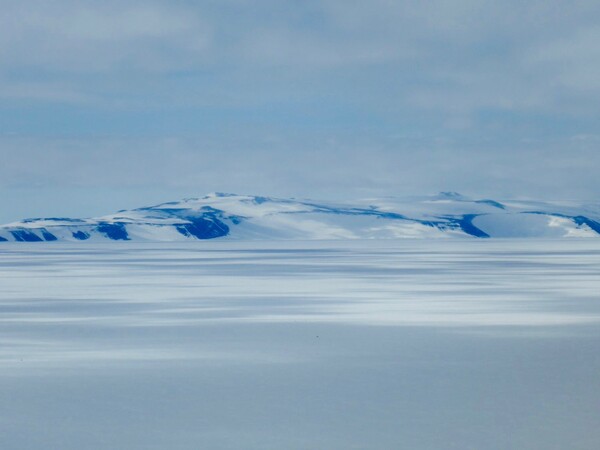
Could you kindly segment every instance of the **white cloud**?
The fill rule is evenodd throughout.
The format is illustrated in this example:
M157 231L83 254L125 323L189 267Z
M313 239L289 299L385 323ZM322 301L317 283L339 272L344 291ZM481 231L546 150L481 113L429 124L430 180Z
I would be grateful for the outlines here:
M600 91L600 85L600 29L599 25L576 30L570 35L547 42L537 48L534 48L529 56L533 62L543 66L554 78L557 84L563 87L579 91Z
M597 103L598 91L585 98L581 91L599 90L598 28L594 24L600 16L600 6L595 2L576 0L568 8L545 1L523 2L452 1L436 0L431 2L375 0L368 2L325 0L298 3L227 1L217 3L116 1L98 2L66 0L51 2L36 0L28 2L0 2L4 12L0 18L0 97L25 97L46 101L77 101L93 99L99 103L114 101L134 102L122 93L134 90L147 97L159 97L162 108L183 97L191 105L200 100L192 93L179 91L167 82L170 74L183 72L199 77L194 92L209 88L216 96L243 99L252 86L269 77L277 77L291 95L305 84L316 95L322 95L316 89L338 89L337 78L353 78L358 92L368 91L367 107L394 99L398 107L476 114L481 108L567 113L580 110L583 104ZM201 76L208 71L223 80L220 85L203 87ZM280 101L279 93L273 91L274 101Z
M122 70L164 71L193 65L209 45L212 33L208 23L192 10L158 3L100 2L82 2L67 0L58 2L33 1L29 2L10 2L3 6L3 13L0 17L0 67L5 70L37 69L46 72L77 72L92 73Z

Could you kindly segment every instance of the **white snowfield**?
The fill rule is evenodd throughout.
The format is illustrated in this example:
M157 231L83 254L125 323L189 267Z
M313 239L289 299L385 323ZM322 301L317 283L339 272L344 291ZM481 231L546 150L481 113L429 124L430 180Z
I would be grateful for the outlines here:
M26 450L164 450L302 450L325 449L426 450L505 449L598 450L600 431L600 240L404 240L302 241L234 241L220 240L177 243L119 243L101 244L3 243L0 247L0 449Z
M435 196L423 197L370 199L349 203L337 203L216 193L202 197L145 207L96 218L81 219L63 218L44 218L28 219L0 227L0 241L87 241L122 240L145 241L183 241L218 238L231 240L312 239L318 240L345 239L451 238L522 237L550 238L573 237L600 237L600 206L561 202L507 201L468 198L456 193L446 192Z

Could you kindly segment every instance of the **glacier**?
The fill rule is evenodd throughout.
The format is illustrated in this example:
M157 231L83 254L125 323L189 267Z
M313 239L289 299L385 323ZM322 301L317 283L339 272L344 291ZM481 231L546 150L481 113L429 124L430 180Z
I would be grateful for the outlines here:
M34 242L65 241L165 241L169 242L216 239L237 240L266 240L275 239L294 240L433 238L535 238L600 237L600 206L566 202L548 202L517 200L500 201L488 199L473 199L454 192L443 192L434 196L366 199L354 202L328 202L220 193L123 211L96 218L33 218L0 226L0 241Z

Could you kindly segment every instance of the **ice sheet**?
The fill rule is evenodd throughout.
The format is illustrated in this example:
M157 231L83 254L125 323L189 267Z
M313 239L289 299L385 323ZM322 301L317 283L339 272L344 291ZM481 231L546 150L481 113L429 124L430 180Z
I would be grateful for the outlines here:
M0 249L0 448L13 449L201 449L535 449L597 449L600 435L600 242L573 239L566 241L469 241L203 242L179 244L109 243L105 244L4 244Z

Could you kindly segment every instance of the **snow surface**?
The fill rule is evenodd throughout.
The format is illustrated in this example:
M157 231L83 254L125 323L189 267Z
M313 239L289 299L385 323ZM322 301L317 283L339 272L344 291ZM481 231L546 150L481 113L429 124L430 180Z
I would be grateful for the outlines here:
M284 241L210 241L162 244L124 243L98 244L4 243L0 248L0 448L5 449L278 449L495 449L596 450L600 441L600 240L506 240Z
M159 241L183 241L221 238L237 240L295 240L433 238L514 237L547 238L578 237L600 237L600 207L561 202L549 203L530 201L499 201L488 199L472 199L456 193L447 192L434 196L424 197L368 199L350 203L274 198L220 193L126 211L100 217L84 219L52 218L27 219L0 227L0 241L86 241L91 242L108 240Z

